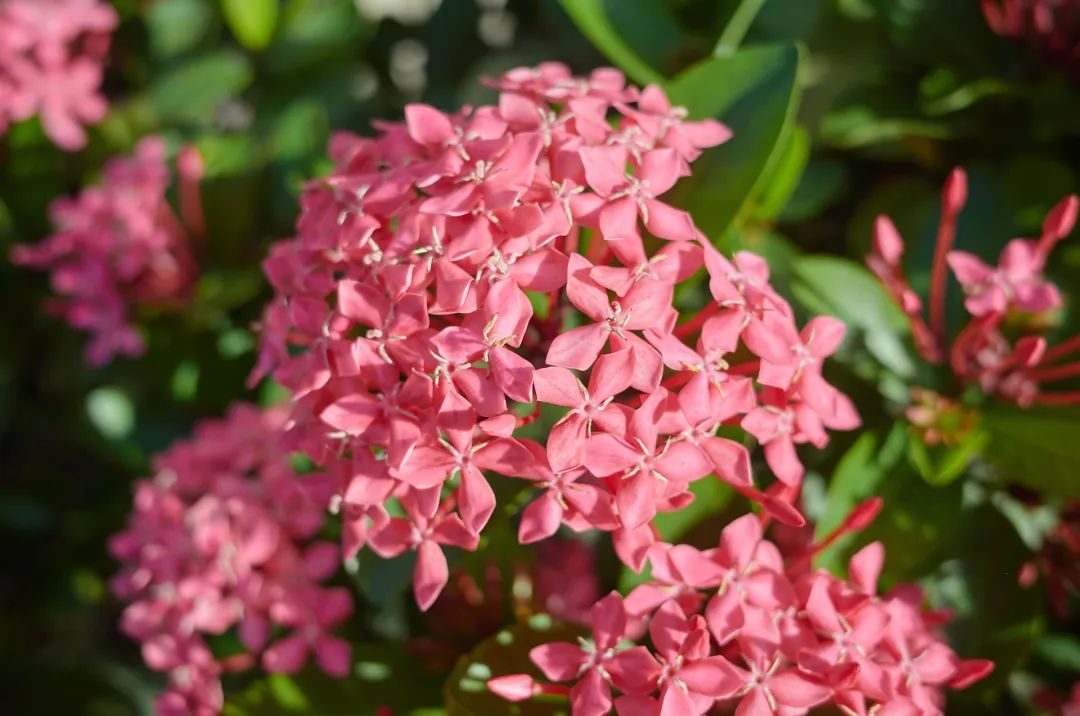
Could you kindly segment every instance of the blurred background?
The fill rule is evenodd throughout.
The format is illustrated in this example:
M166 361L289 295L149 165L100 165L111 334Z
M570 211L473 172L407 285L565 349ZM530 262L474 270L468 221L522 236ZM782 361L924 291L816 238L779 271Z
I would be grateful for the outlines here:
M1040 588L1020 589L1017 568L1043 545L1047 516L1022 506L1051 483L1075 498L1080 467L1079 421L1036 425L1057 447L1051 462L1017 442L1008 458L1021 484L999 500L982 500L968 480L937 487L889 450L894 420L881 401L904 400L902 375L918 370L895 341L896 317L860 266L876 214L889 212L909 242L916 287L928 274L942 178L956 164L971 172L971 200L961 220L958 245L992 260L1010 237L1035 234L1043 215L1061 196L1076 191L1080 157L1080 12L1059 12L1057 26L1010 37L995 33L975 0L741 0L283 0L246 13L218 0L113 0L122 22L115 33L105 86L111 109L82 152L67 155L50 144L36 120L15 125L0 140L0 254L50 234L47 204L96 178L106 157L127 152L147 133L163 136L172 150L194 143L207 164L203 187L207 232L197 250L201 276L188 309L139 316L149 338L146 356L89 370L81 358L84 337L40 310L48 279L0 260L0 533L4 556L0 579L0 710L8 714L148 714L159 684L115 625L119 610L107 582L116 569L104 546L130 511L132 480L147 473L150 456L237 400L274 401L272 385L250 392L242 387L255 359L252 326L270 293L258 266L272 240L290 236L303 181L329 168L324 151L332 129L366 132L373 118L400 119L405 103L423 101L448 110L494 98L478 81L513 67L558 59L580 72L622 60L642 76L671 76L713 53L760 46L798 47L755 74L765 78L721 115L737 132L755 132L756 141L733 146L723 180L747 185L738 206L715 206L703 178L679 196L725 250L746 247L770 256L779 289L808 310L844 317L860 338L836 369L835 381L860 404L866 430L837 439L807 478L807 511L827 522L866 494L885 494L888 511L865 538L883 538L891 556L886 581L920 577L936 604L958 612L953 644L960 654L999 659L996 677L962 698L955 712L1036 713L1042 684L1064 693L1080 671L1080 622L1050 611ZM1074 238L1059 249L1053 277L1064 290L1080 290L1080 243ZM397 689L439 713L441 675L435 671ZM289 711L279 695L233 705L234 713ZM373 713L361 689L353 713ZM795 258L812 253L837 260L799 263ZM626 59L612 31L634 50ZM383 587L399 577L375 575Z

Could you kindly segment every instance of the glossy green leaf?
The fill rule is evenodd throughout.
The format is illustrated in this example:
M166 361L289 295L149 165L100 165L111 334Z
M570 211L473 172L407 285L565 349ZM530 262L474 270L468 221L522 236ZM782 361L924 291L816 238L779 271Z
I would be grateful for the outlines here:
M905 426L898 422L884 438L875 432L865 431L840 459L827 489L824 510L816 527L815 536L820 539L839 526L854 507L864 500L881 492L882 483L902 457L908 438ZM824 552L817 560L817 565L838 572L847 541L842 539Z
M275 30L278 14L278 0L222 0L222 10L227 24L239 42L245 47L251 50L260 50L269 45Z
M212 120L216 109L222 102L238 95L248 87L254 76L249 62L241 53L227 50L219 50L192 59L163 75L151 89L151 98L155 109L163 119L196 124L207 124Z
M911 376L916 369L907 348L900 337L908 332L908 324L903 314L869 271L849 259L817 255L802 255L795 260L793 294L809 311L833 316L842 320L848 325L849 331L857 331L866 336L866 348L880 362L899 376Z
M981 455L990 437L984 431L975 430L967 434L956 446L929 446L921 440L911 440L909 455L913 465L929 484L937 486L946 485L959 478L973 461Z
M471 652L460 659L444 685L444 703L447 716L490 716L497 714L508 716L569 716L569 704L566 698L541 696L518 703L510 703L486 690L486 681L496 676L527 672L538 679L544 679L529 658L528 653L532 648L541 644L560 641L576 642L582 634L581 628L555 623L545 615L536 615L527 622L503 630L483 642Z
M720 479L710 476L690 484L689 490L696 498L687 506L677 511L657 514L654 523L664 541L675 543L698 522L723 510L734 494L733 490Z
M756 217L765 220L774 220L786 206L800 183L810 157L810 139L806 130L795 126L792 131L787 133L782 146L778 150L776 160L771 163L763 181L764 185L760 198L756 202L754 213Z
M1005 479L1054 495L1070 498L1080 497L1080 452L1077 448L1077 438L1080 434L1080 415L1075 410L1046 408L1023 409L1014 406L995 403L986 407L982 415L981 426L990 437L986 450L986 458L999 469Z
M438 676L408 655L402 647L378 643L360 643L353 646L353 672L345 678L340 679L324 674L312 665L297 675L273 674L255 683L245 691L227 700L223 714L227 716L270 716L301 714L320 716L347 714L358 716L377 716L388 709L402 716L421 713L421 709L436 707L440 698Z
M617 66L639 83L658 83L662 81L665 68L672 54L682 46L684 40L681 30L669 13L665 4L659 0L561 0L562 7L586 37Z
M715 117L726 123L735 135L725 144L707 151L694 165L694 173L669 194L673 202L690 211L701 230L714 241L720 241L731 223L744 212L750 200L763 189L762 177L791 129L798 98L797 81L801 53L794 45L751 47L728 56L711 58L694 65L666 85L673 103L687 107L691 118Z
M214 23L214 17L208 4L202 0L159 0L147 6L146 25L149 38L150 49L154 56L161 58L169 58L189 50L196 46L209 32Z
M1062 634L1048 634L1039 638L1035 643L1035 651L1037 655L1057 668L1069 672L1080 672L1080 637Z

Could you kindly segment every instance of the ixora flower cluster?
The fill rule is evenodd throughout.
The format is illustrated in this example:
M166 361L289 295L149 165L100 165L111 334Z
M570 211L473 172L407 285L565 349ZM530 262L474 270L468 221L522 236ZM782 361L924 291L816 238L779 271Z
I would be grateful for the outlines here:
M981 0L981 8L988 25L999 36L1023 41L1050 62L1071 73L1075 79L1080 79L1080 3L1075 0Z
M501 91L498 104L449 116L423 104L408 106L403 124L380 123L375 139L339 134L331 147L337 170L305 191L297 238L275 245L264 267L278 295L265 315L258 377L269 372L292 393L291 437L319 465L342 480L334 505L343 515L346 556L366 545L383 557L416 550L415 596L425 610L447 583L446 545L473 551L497 503L485 472L533 482L540 492L521 516L519 539L528 544L552 535L560 527L611 531L619 557L638 570L656 537L650 522L659 511L678 510L693 499L689 484L714 474L785 522L802 522L793 502L803 473L796 444L825 445L828 428L852 429L860 421L849 401L822 378L822 361L840 343L844 326L831 318L816 318L799 332L789 305L769 286L766 261L745 252L728 259L711 246L688 215L661 200L704 149L727 140L730 132L715 120L691 121L654 85L638 91L613 69L577 79L562 64L510 71L492 84ZM721 426L740 427L759 441L779 481L764 490L753 484L749 455L742 442L716 434ZM682 324L673 301L677 286L697 275L707 278L710 304ZM516 434L536 418L556 420L544 445Z
M992 662L959 659L934 631L948 617L924 610L922 590L912 585L898 586L889 596L877 597L877 582L885 555L880 543L872 543L852 557L847 581L809 568L809 556L822 545L812 546L806 557L785 561L778 546L763 539L761 520L746 514L723 529L718 548L700 551L688 545L655 544L648 550L653 579L623 598L613 592L592 607L592 638L577 644L559 642L540 645L529 656L547 678L563 684L541 683L525 673L492 678L488 689L511 701L520 701L542 694L568 695L575 716L603 716L614 707L619 716L702 716L716 707L734 707L739 715L805 714L810 708L830 704L849 714L942 714L942 687L963 688L989 674ZM847 532L865 525L881 506L876 499L859 507L841 529ZM650 647L627 645L636 624L647 617ZM613 699L612 687L622 693Z
M58 146L69 151L80 149L87 143L83 125L99 122L106 115L107 103L100 91L111 34L118 22L116 11L104 0L0 0L0 135L12 123L39 115L46 135Z
M867 257L867 263L908 317L918 351L928 362L939 364L946 362L961 383L978 385L985 394L1024 406L1035 404L1080 404L1080 392L1047 392L1044 384L1080 375L1080 361L1059 362L1080 351L1080 334L1051 347L1043 335L1052 324L1052 313L1063 306L1061 294L1043 275L1052 248L1074 230L1079 202L1074 194L1060 201L1046 216L1038 239L1015 238L1006 245L996 266L990 266L970 253L952 250L958 216L967 200L967 177L960 168L950 174L942 194L942 212L931 273L928 323L923 317L922 300L908 285L901 265L904 243L890 218L880 215L875 226L873 253ZM950 268L965 293L964 306L971 318L948 346L946 324L946 288Z
M145 345L129 314L135 305L168 305L185 299L197 274L186 230L165 198L171 181L164 142L156 138L142 139L132 157L113 158L106 164L100 185L86 188L75 199L60 198L51 205L51 217L57 231L38 245L17 245L11 253L12 262L51 272L52 289L61 296L50 304L51 310L64 317L73 327L91 333L85 356L90 365L103 365L118 355L140 356ZM201 159L193 149L182 150L178 164L181 181L180 191L185 217L194 217L188 224L201 221L197 187L202 173Z
M320 668L339 677L349 672L351 646L329 632L353 613L350 591L321 584L340 566L339 547L311 539L325 523L324 498L317 497L319 480L314 475L299 481L279 438L287 416L282 410L261 411L254 406L238 405L222 420L201 423L190 441L178 443L155 460L155 477L136 484L134 510L126 530L114 536L109 548L124 567L112 584L117 595L128 603L121 622L124 633L141 642L144 659L149 667L169 674L170 687L156 702L160 714L217 714L222 709L221 673L250 667L257 653L267 671L297 672L312 654ZM233 629L249 653L216 660L208 640Z

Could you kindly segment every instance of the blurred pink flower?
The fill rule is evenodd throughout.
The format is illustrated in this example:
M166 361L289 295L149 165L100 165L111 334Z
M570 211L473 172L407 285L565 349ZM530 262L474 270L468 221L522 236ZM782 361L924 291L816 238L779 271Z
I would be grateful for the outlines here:
M45 132L56 145L67 151L81 149L88 141L83 125L100 122L106 114L107 104L101 88L110 35L117 25L118 18L111 6L101 0L1 0L0 5L0 133L11 122L22 121L34 115L40 115Z
M341 560L334 544L312 540L323 524L327 482L321 475L296 476L280 438L287 415L279 408L265 412L251 405L236 405L223 420L201 422L191 440L178 443L155 459L156 476L136 484L134 510L124 531L111 538L110 551L123 565L112 586L118 597L127 603L120 625L125 634L141 642L146 665L170 675L170 689L157 701L161 714L216 714L223 707L219 675L236 667L236 660L216 661L205 639L231 630L268 671L297 672L312 656L321 669L339 677L349 673L351 647L330 631L352 614L352 598L347 589L322 585L337 569Z
M1053 365L1080 350L1080 336L1074 336L1051 348L1043 336L1047 315L1061 307L1064 301L1058 288L1043 275L1053 247L1071 233L1076 223L1080 199L1074 195L1066 196L1046 214L1038 239L1015 238L1004 247L997 266L990 266L971 253L952 249L957 219L967 200L967 176L959 167L951 172L942 193L942 217L936 241L929 300L929 321L923 320L923 302L907 283L901 261L905 245L890 218L879 215L875 224L873 250L865 261L908 318L917 350L930 363L948 362L955 376L965 383L978 385L985 393L1024 406L1035 404L1080 404L1080 392L1046 392L1041 385L1080 375L1080 361ZM949 267L966 294L964 305L971 319L953 338L950 346L945 323L945 297ZM1009 319L1021 329L1014 338L1008 338L1001 328Z
M162 140L155 138L142 139L132 157L113 158L106 164L100 185L85 188L78 197L56 199L51 206L51 216L57 231L37 245L16 245L10 256L15 263L51 272L52 289L59 295L49 306L76 328L91 333L85 359L92 365L103 365L118 355L138 356L145 350L130 312L139 305L163 305L186 300L197 273L186 232L165 198L171 181ZM200 175L181 176L181 184L197 187Z

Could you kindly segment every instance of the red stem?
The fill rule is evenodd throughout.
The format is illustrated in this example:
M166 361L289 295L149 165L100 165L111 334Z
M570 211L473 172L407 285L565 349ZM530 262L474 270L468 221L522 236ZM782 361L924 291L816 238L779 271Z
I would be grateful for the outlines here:
M1028 377L1038 382L1051 381L1080 375L1080 361L1074 361L1072 363L1030 371Z
M938 230L931 276L930 298L930 326L940 345L944 344L946 333L947 256L955 240L957 217L966 200L967 192L967 183L966 174L960 169L954 169L946 181L942 195L942 215Z
M947 283L947 254L951 250L955 235L955 216L947 212L943 214L937 237L935 252L933 261L930 294L930 329L939 342L944 342L946 333L945 306L945 298Z
M1041 393L1036 395L1032 403L1044 405L1080 405L1080 391L1070 391L1072 392L1052 393Z
M683 339L698 331L708 319L720 312L721 308L720 304L715 302L711 302L688 321L680 325L676 326L673 332L676 337Z
M1049 363L1065 357L1075 352L1080 351L1080 334L1078 334L1047 350L1040 362L1041 365Z

